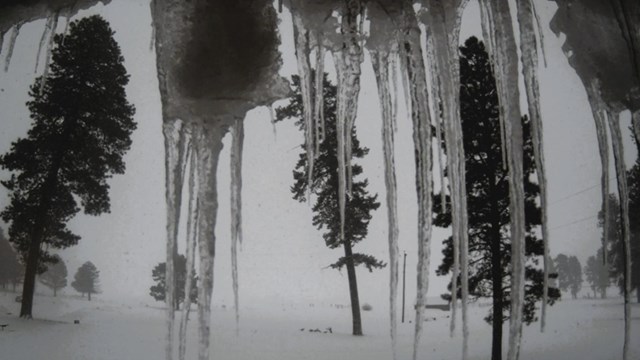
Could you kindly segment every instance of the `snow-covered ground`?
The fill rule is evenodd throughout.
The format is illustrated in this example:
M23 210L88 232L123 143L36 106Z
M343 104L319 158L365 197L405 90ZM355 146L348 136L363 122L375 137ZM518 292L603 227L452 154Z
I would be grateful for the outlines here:
M15 302L16 293L0 292L0 324L8 324L4 331L0 331L0 359L13 360L49 359L54 360L85 359L96 360L163 359L165 326L164 311L161 303L121 302L102 300L98 295L90 302L79 297L38 295L35 300L35 320L18 319L19 303ZM233 309L219 305L214 307L212 318L212 359L239 359L290 360L319 359L388 360L392 358L388 327L387 308L374 307L372 311L362 311L365 337L350 336L350 307L331 304L268 304L256 302L242 308L240 330L236 337ZM604 300L565 300L550 308L547 331L541 335L538 322L525 328L521 359L604 360L621 358L623 327L621 298ZM438 310L428 310L421 346L420 359L460 359L460 334L450 339L448 331L449 313ZM471 305L469 354L471 359L490 359L491 327L482 320L488 309L484 303ZM408 312L404 324L399 324L398 359L410 359L414 324L408 322L414 315ZM636 341L640 330L640 306L634 304L633 310L631 359L640 359L640 342ZM190 359L194 357L197 337L195 322L191 320L189 330ZM321 332L309 332L317 329Z

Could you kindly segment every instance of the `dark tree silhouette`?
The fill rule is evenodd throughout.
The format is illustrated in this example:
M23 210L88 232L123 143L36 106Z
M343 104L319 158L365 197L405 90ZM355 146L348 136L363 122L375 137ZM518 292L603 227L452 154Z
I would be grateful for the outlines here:
M54 255L52 263L48 267L47 271L43 273L40 277L40 282L46 286L52 289L54 293L54 297L57 296L57 290L61 289L67 286L67 268L64 262L58 255Z
M484 45L474 37L470 37L460 49L460 75L461 79L460 100L466 171L466 188L468 204L469 238L469 294L471 299L486 297L492 298L492 307L485 320L492 324L492 360L502 359L502 324L509 317L511 276L509 270L511 255L508 173L503 163L499 110L495 81ZM541 224L541 212L535 201L539 194L539 186L530 179L534 176L535 166L529 120L525 116L523 120L524 140L524 186L526 198L525 208L526 226L526 257L524 321L528 324L536 319L535 303L541 299L543 294L543 273L538 263L542 261L543 251L542 240L537 238L534 227ZM447 228L452 222L450 205L443 210L439 194L434 194L434 225ZM444 240L443 260L436 273L441 276L451 273L453 264L453 254L452 237ZM558 289L549 287L549 303L553 304L559 297ZM454 290L460 294L459 279ZM451 294L444 294L442 298L451 299ZM449 284L450 292L453 285Z
M568 256L564 254L559 254L555 260L555 265L558 271L558 286L561 290L570 292L573 299L577 299L577 294L581 289L583 280L582 273L582 267L576 256Z
M0 228L0 283L4 289L8 284L12 284L14 292L15 291L17 284L21 282L24 273L24 269L18 258L18 255L4 235L4 232Z
M84 263L81 267L79 267L74 277L74 281L70 285L84 297L84 294L88 294L88 300L91 301L91 294L96 294L101 292L99 284L99 272L93 263L89 261Z
M176 295L174 298L174 306L177 311L180 305L185 299L186 262L186 257L180 253L174 258L174 263L176 274ZM161 262L152 269L152 277L155 283L156 284L150 287L150 294L156 301L166 301L165 297L166 275L166 262ZM198 293L197 286L197 277L194 272L192 279L192 284L190 297L191 303L197 303L197 297Z
M353 335L362 335L362 328L355 266L364 265L371 271L375 268L381 268L387 265L372 256L353 252L352 247L367 236L371 213L381 205L376 201L378 195L369 195L367 190L368 180L355 180L363 171L361 166L352 161L352 185L351 194L346 196L344 242L341 238L340 231L339 193L336 118L336 86L330 83L325 74L323 87L325 128L326 136L320 147L313 170L313 184L308 184L308 169L306 147L302 143L302 152L293 172L294 184L291 189L294 199L302 202L307 201L308 191L315 195L315 201L312 208L314 214L312 222L320 230L324 230L323 236L326 246L333 249L343 246L344 254L336 263L329 265L333 268L340 269L344 266L347 270L351 302L353 326ZM294 94L289 100L288 106L276 108L276 120L295 119L295 124L304 132L303 107L299 76L292 76ZM363 158L369 150L360 146L355 129L351 130L352 158Z
M601 299L605 299L607 295L606 291L610 283L610 278L609 269L603 264L603 252L601 247L597 252L597 254L588 258L584 271L587 281L590 285L590 287L593 292L594 298L596 298L599 292Z
M13 143L9 152L0 157L0 166L13 173L10 179L1 183L11 192L11 201L1 214L4 221L12 223L8 234L25 261L26 267L20 316L28 318L32 316L33 297L36 274L44 270L46 262L52 259L43 245L52 248L64 248L76 244L80 238L66 227L66 222L83 208L86 214L97 215L110 210L107 180L114 174L122 174L125 170L123 156L131 145L130 135L136 126L133 120L134 108L126 100L125 87L129 80L118 45L107 22L98 15L71 22L67 35L55 35L50 70L46 78L37 78L29 93L31 100L27 103L33 123L26 138L19 139Z

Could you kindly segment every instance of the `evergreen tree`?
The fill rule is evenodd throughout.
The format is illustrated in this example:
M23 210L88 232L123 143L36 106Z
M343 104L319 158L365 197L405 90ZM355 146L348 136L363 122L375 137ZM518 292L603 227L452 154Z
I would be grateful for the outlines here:
M57 290L61 289L67 286L67 268L64 262L58 255L54 255L52 263L48 266L48 270L40 276L40 282L46 286L52 289L54 293L54 297L57 296Z
M180 253L174 259L174 263L176 274L176 293L174 307L178 311L180 303L184 302L185 296L186 264L186 257ZM161 262L152 269L152 277L155 283L156 284L150 287L150 295L157 301L165 301L166 271L166 262ZM198 293L197 286L197 277L194 272L192 279L192 284L190 296L191 303L197 303L197 297Z
M469 295L471 299L486 297L492 298L492 307L485 320L492 325L492 360L502 359L502 324L509 318L511 277L510 270L511 250L508 172L503 163L503 148L499 119L499 106L495 82L484 44L474 37L470 37L460 49L460 75L461 79L460 100L466 171L466 187L468 206L469 244ZM528 324L535 320L536 304L543 296L543 274L540 264L543 254L543 242L537 237L534 227L541 224L541 212L535 201L539 194L539 186L530 179L534 176L535 166L529 120L522 118L524 134L524 173L526 236L526 256L524 321ZM439 194L434 194L434 225L447 228L452 222L450 205L443 209ZM442 276L452 272L453 260L452 237L444 239L443 260L436 273ZM553 304L559 297L559 290L549 287L549 303ZM455 288L449 283L449 290L460 292L458 277ZM451 299L451 294L443 294L444 298Z
M6 288L7 284L12 284L14 292L16 287L16 286L21 280L24 270L22 265L19 261L18 256L8 240L5 237L1 227L0 229L0 283L3 289Z
M84 297L84 294L88 294L88 300L91 301L91 294L96 294L101 292L99 285L99 272L93 263L89 261L84 263L81 267L79 267L74 277L74 281L70 285Z
M294 199L303 202L307 201L307 194L310 193L316 197L312 209L314 213L312 223L320 230L324 230L323 238L327 247L334 249L342 246L345 254L330 267L338 269L346 266L348 276L353 322L353 335L362 335L362 328L355 266L364 265L370 272L375 268L381 268L387 265L368 254L353 253L352 247L367 236L371 213L381 205L377 202L377 195L369 195L367 190L368 180L359 180L355 179L364 172L361 166L352 161L352 183L351 194L346 195L344 242L341 238L340 233L341 224L339 206L339 192L336 119L336 88L327 78L325 73L323 88L324 102L325 138L321 145L315 161L313 172L313 183L308 183L308 170L306 146L302 143L302 152L293 172L294 184L291 189ZM303 107L299 76L292 76L294 94L289 100L288 106L276 108L276 120L295 119L295 124L304 132ZM352 158L362 158L368 153L369 149L361 147L354 128L351 132L352 150Z
M564 254L559 254L555 260L555 265L558 270L558 286L563 291L568 291L572 294L572 298L576 300L578 292L581 290L583 280L582 275L582 268L578 259L574 256L568 256Z
M595 256L590 256L587 261L584 271L587 280L594 295L594 299L599 292L601 299L606 299L606 291L610 283L610 278L609 269L603 265L603 252L601 247Z
M0 166L13 173L10 179L1 183L11 192L11 202L0 215L4 221L11 222L9 234L25 263L26 267L20 316L31 318L36 274L45 270L45 263L52 259L45 248L64 248L76 244L80 238L66 227L66 223L83 208L86 214L97 215L110 210L107 180L114 174L123 174L125 169L123 157L131 145L130 135L136 126L133 120L134 108L126 101L125 87L129 80L118 45L113 38L113 32L106 21L97 15L72 22L67 33L55 35L50 70L46 78L37 78L29 93L31 100L27 102L33 123L26 138L21 138L13 143L9 152L0 157Z

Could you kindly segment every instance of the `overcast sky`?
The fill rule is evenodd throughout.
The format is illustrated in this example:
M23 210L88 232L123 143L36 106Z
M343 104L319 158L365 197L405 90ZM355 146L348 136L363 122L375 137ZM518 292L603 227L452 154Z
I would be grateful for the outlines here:
M116 0L106 7L99 5L75 18L98 13L110 22L122 51L131 80L127 88L129 101L135 105L138 128L133 135L133 147L126 157L127 173L110 180L112 212L98 217L76 216L70 227L83 238L79 245L61 252L71 277L83 262L92 261L101 272L104 297L124 297L148 301L152 267L165 258L164 156L159 95L155 68L155 53L149 50L151 23L148 0ZM274 136L267 108L257 108L247 114L243 175L243 203L244 243L239 257L241 307L256 302L349 303L346 273L324 268L342 255L342 249L330 250L325 247L320 233L312 227L310 206L291 200L292 169L297 159L302 136L291 124L279 124ZM544 32L547 67L540 69L541 102L544 125L545 151L549 185L551 254L576 254L583 263L599 246L600 232L596 225L600 201L599 185L600 171L594 125L584 89L561 50L563 38L558 38L547 28L556 4L545 1L538 4ZM388 261L385 199L380 115L375 82L370 62L365 56L356 128L360 141L372 151L361 163L373 193L378 193L382 206L373 216L368 237L355 249ZM34 71L38 43L44 27L44 20L23 25L9 72L0 74L0 154L8 151L11 141L25 135L30 123L25 104L28 87L42 70ZM414 169L411 122L403 108L399 113L396 156L399 195L400 249L407 252L407 298L410 303L415 298L417 233ZM231 304L231 278L229 255L229 140L227 136L219 165L219 199L214 294L214 303ZM361 269L358 274L361 301L380 307L387 307L388 272L387 268L371 274ZM287 77L296 72L290 16L285 10L280 28L284 61L282 75ZM432 245L430 296L440 296L448 280L435 276L435 269L441 260L441 240L449 234L446 230L434 229ZM481 37L477 4L472 0L464 14L461 42L472 35ZM629 120L625 113L623 124L627 165L633 164L636 154L627 129ZM6 190L0 188L0 207L7 204ZM4 61L8 40L4 46L0 61ZM526 110L524 97L521 107Z

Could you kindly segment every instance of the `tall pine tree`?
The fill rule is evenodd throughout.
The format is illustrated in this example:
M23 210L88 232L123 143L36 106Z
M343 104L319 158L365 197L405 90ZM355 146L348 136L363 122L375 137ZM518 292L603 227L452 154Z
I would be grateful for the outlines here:
M130 135L137 126L133 120L134 108L127 101L125 91L129 78L123 65L124 60L108 23L98 15L71 22L68 33L55 35L50 69L46 78L37 78L29 93L31 100L27 103L33 123L26 138L19 139L13 143L9 152L0 157L0 166L12 172L11 179L1 182L11 193L11 202L1 214L4 221L11 222L10 239L17 247L26 263L26 267L20 316L30 318L32 314L33 299L36 274L44 269L43 263L51 259L44 247L63 248L76 244L80 238L68 229L65 224L83 208L86 214L97 215L110 210L107 180L114 174L123 174L125 169L123 157L131 145Z
M483 43L472 37L461 47L460 68L461 85L460 92L461 113L466 171L466 188L468 204L469 244L469 298L489 297L494 302L486 320L493 325L492 360L500 360L502 356L502 324L509 317L511 276L509 269L511 256L509 227L510 221L509 204L508 173L503 161L498 102L495 81ZM526 270L524 321L529 323L535 320L535 303L543 296L543 272L535 264L542 261L543 251L542 241L536 237L534 226L541 224L540 208L535 204L540 189L531 179L535 169L529 120L523 118L525 144L524 153L524 184L526 199L525 207L526 227L526 255L528 259ZM440 196L435 195L434 200L435 226L449 227L452 223L450 206L442 210ZM452 238L444 240L443 260L437 271L438 276L452 272L453 260ZM549 288L550 304L560 296L557 289ZM458 282L454 289L460 293ZM452 298L447 293L444 298Z
M356 266L363 265L370 271L376 268L383 268L386 264L367 254L353 252L354 245L366 238L371 215L380 205L377 201L377 195L370 195L367 190L368 181L355 179L364 172L361 166L352 161L352 184L351 193L346 196L344 241L340 238L341 224L339 206L339 193L336 118L336 86L330 83L325 74L323 88L324 102L325 138L320 147L313 169L313 182L309 185L308 178L307 152L302 152L293 172L294 184L291 189L294 199L302 202L306 201L309 193L316 197L312 209L314 213L312 222L320 230L324 230L323 236L326 246L332 249L343 247L344 255L330 267L338 269L346 266L349 285L353 325L353 335L362 335L362 329L356 273ZM304 132L303 107L299 76L292 76L294 94L286 107L276 108L276 120L280 121L284 119L293 118L297 126ZM363 158L369 150L360 146L354 127L351 132L352 150L352 158ZM302 149L306 148L304 143Z

